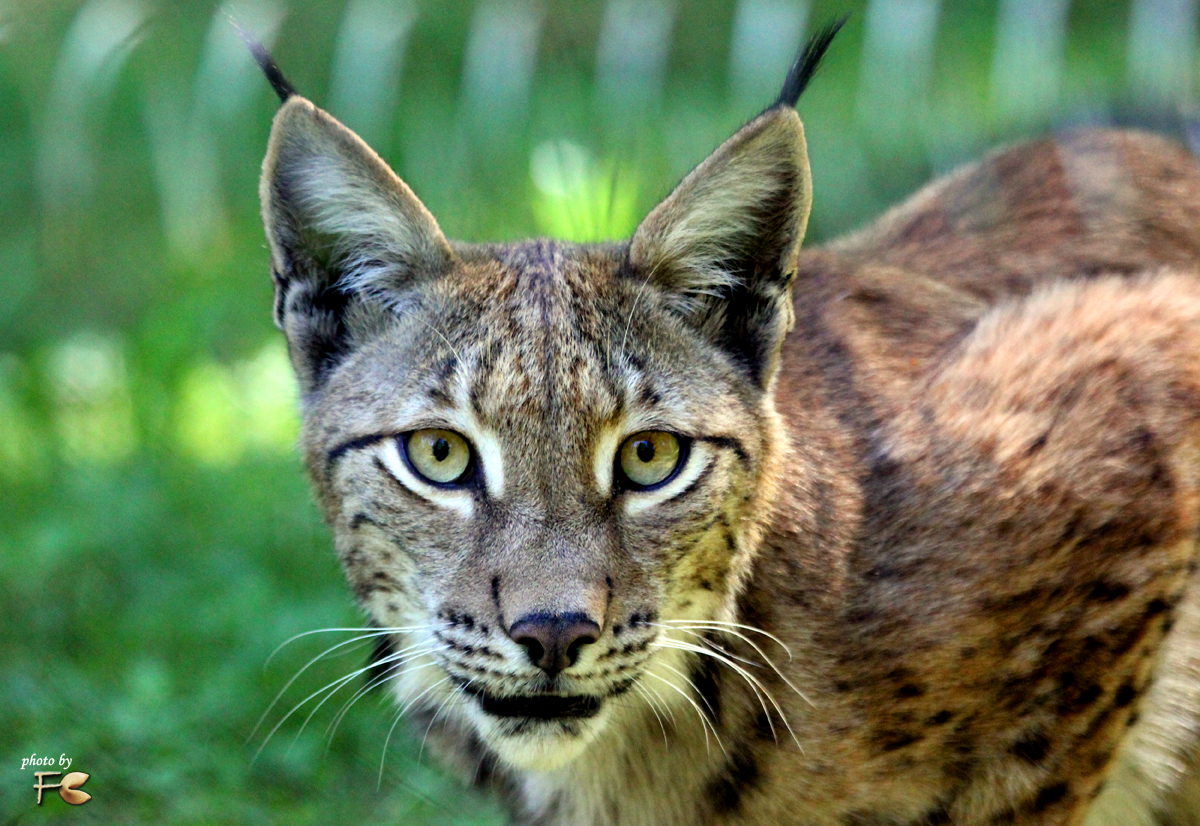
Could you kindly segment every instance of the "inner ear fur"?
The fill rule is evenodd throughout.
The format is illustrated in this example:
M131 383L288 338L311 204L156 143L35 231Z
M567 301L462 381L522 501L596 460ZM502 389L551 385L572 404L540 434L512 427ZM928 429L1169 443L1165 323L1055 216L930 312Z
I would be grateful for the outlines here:
M706 337L719 345L765 389L773 375L778 348L792 323L790 290L796 267L796 259L806 228L812 199L811 178L803 126L794 108L782 105L768 110L738 131L684 179L667 198L652 211L635 232L630 249L630 262L635 271L662 292L669 304Z
M353 321L401 304L416 280L446 272L452 261L451 249L432 215L398 176L357 135L307 100L294 94L286 99L275 118L260 184L263 217L271 253L276 292L276 321L286 334L303 391L315 389L325 372L346 352L353 334Z

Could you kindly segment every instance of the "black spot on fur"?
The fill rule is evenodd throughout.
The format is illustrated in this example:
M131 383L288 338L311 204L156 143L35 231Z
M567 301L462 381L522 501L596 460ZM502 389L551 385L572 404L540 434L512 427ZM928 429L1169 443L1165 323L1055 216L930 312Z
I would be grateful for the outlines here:
M1078 537L1083 523L1083 515L1077 511L1063 528L1058 541L1063 544L1067 544Z
M694 665L690 675L691 681L701 699L701 706L715 728L719 727L721 718L720 673L718 669L719 663L709 657L700 657Z
M876 732L875 741L882 752L890 752L898 750L919 742L924 739L924 735L915 732L899 731L885 731Z
M1075 674L1067 673L1060 678L1060 697L1058 709L1061 714L1072 714L1080 712L1091 706L1103 693L1103 689L1097 684L1080 685L1076 681Z
M397 652L391 634L384 634L377 637L374 649L368 660L368 668L366 672L366 684L368 689L372 690L385 683L396 667L396 661L391 659Z
M639 390L639 401L642 405L649 406L657 405L661 400L660 394L650 385L647 383L641 386Z
M727 814L737 810L740 806L742 794L756 787L759 779L759 769L755 757L747 746L743 745L730 754L720 774L709 783L707 791L715 809L720 813Z
M712 437L703 437L699 440L721 448L730 450L735 453L740 462L745 466L749 466L750 462L750 457L748 452L740 440L733 437L714 436Z
M1048 438L1048 431L1042 433L1038 438L1034 440L1026 451L1026 455L1030 457L1034 455L1042 449L1046 445Z
M1128 706L1138 696L1138 692L1131 683L1126 682L1116 690L1114 698L1115 705L1120 708Z
M1066 797L1069 791L1068 783L1060 782L1046 787L1040 790L1033 804L1033 811L1040 812L1061 801Z
M1121 583L1113 583L1101 581L1097 581L1090 586L1089 598L1095 600L1109 602L1125 598L1130 592L1130 587Z
M942 725L950 721L954 714L948 710L942 710L928 719L928 724L937 726Z
M918 821L913 822L910 826L949 826L951 823L948 807L940 804L936 809L927 813L923 818Z
M494 576L491 582L491 589L493 602L497 613L497 620L502 630L506 625L500 603L500 580L499 576Z
M924 695L925 691L921 686L911 683L906 683L899 688L896 692L896 697L902 699L916 698Z
M1009 750L1011 754L1031 764L1038 764L1046 757L1050 744L1049 738L1043 733L1039 731L1034 731L1027 734L1011 746Z
M360 512L351 517L349 524L349 530L355 531L365 524L378 528L383 528L383 524L364 513Z

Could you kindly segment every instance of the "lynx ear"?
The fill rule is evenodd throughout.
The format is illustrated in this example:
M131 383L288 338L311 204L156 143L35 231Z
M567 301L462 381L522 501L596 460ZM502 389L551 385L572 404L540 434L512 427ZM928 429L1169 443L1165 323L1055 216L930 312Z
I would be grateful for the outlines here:
M401 305L409 288L419 280L447 271L453 253L433 217L402 180L353 132L286 86L283 91L275 84L283 103L275 118L260 184L263 218L271 251L276 293L275 311L277 324L285 331L303 391L311 391L351 345L354 332L350 319Z
M793 320L790 291L795 272L797 254L805 233L811 202L811 180L804 130L794 106L844 19L820 30L806 46L789 73L777 103L737 132L691 173L643 222L631 239L630 262L635 270L664 292L670 304L707 337L730 354L765 389L774 375L779 347Z
M803 128L795 109L781 106L772 108L741 129L689 175L643 222L632 239L630 258L631 265L665 293L670 304L707 337L727 351L765 389L773 375L777 351L792 322L790 290L811 204L811 182Z

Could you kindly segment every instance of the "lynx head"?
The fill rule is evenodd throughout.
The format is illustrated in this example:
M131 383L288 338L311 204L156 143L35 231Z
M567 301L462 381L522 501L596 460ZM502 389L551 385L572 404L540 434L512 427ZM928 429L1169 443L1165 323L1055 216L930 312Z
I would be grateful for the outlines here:
M649 677L681 683L680 651L660 645L670 621L728 619L769 510L781 445L772 396L781 343L792 322L790 288L812 198L805 138L794 104L833 34L828 30L812 42L790 73L780 100L733 135L652 211L628 242L584 246L544 240L490 246L450 242L413 192L352 131L291 90L265 54L259 56L282 99L264 164L260 194L275 280L275 320L285 332L303 396L303 451L348 577L371 621L387 632L374 673L417 709L439 709L450 727L479 740L508 766L549 768L569 761L634 702L612 702Z

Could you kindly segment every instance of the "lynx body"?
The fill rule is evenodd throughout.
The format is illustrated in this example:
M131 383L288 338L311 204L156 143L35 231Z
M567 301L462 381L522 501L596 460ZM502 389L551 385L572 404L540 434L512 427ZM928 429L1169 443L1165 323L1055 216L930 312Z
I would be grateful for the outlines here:
M282 98L261 182L277 309L303 393L303 453L349 580L381 639L373 670L465 780L499 789L522 824L886 826L1200 823L1186 796L1200 729L1200 593L1196 581L1200 483L1200 165L1181 147L1144 133L1087 132L1007 149L928 187L863 233L800 253L811 197L803 128L793 106L827 41L799 60L778 103L737 132L649 215L629 242L584 246L542 240L502 245L452 244L406 185L348 129L292 91L263 57Z

